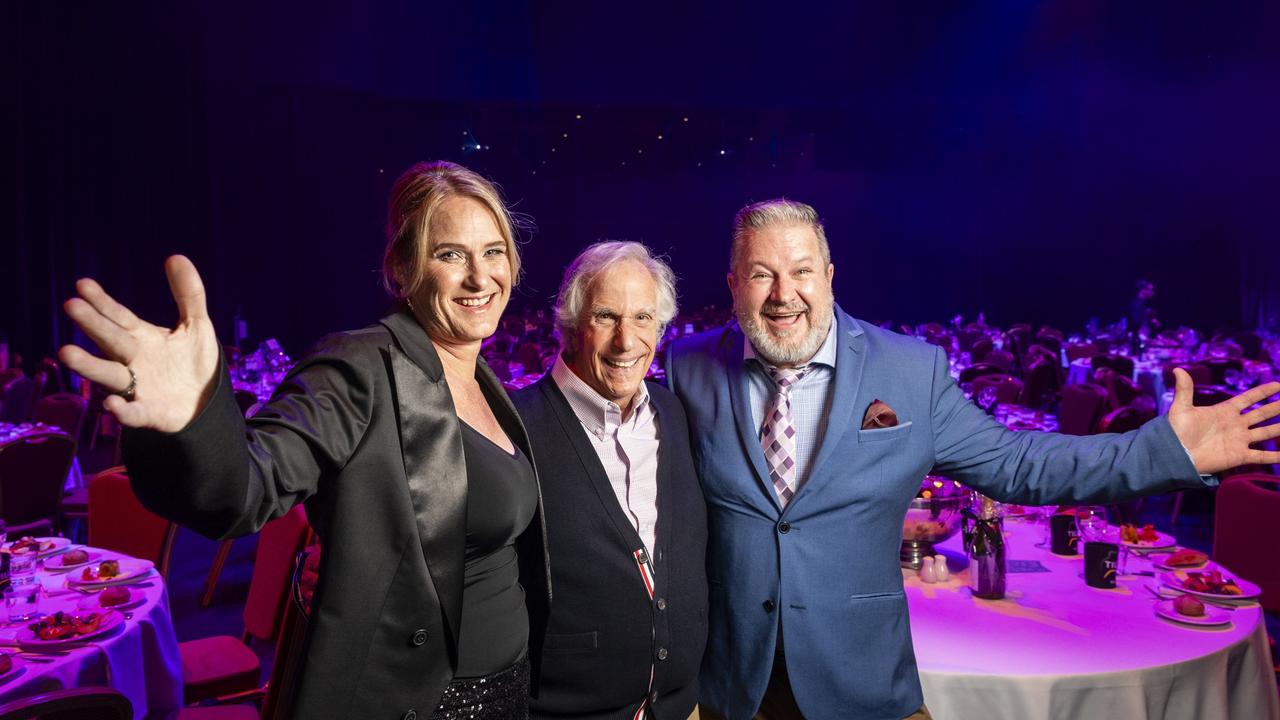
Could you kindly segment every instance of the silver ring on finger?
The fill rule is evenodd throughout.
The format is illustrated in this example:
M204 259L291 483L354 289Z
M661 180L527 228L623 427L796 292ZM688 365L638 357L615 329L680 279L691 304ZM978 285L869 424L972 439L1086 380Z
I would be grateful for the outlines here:
M137 383L137 377L132 368L125 366L130 376L130 382L126 388L113 394L118 395L128 402L133 402L135 399Z

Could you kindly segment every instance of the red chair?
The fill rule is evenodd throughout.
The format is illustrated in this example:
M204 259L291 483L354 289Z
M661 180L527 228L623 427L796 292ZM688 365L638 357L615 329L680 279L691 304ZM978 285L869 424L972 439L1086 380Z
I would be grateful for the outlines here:
M49 432L23 436L0 446L0 516L5 522L11 535L51 534L60 515L63 489L76 449L75 439L58 432Z
M1047 328L1043 328L1035 337L1035 343L1048 349L1056 355L1060 354L1064 343L1064 336L1061 332Z
M25 697L0 706L0 720L132 720L134 708L128 698L114 689L103 687L83 687L62 689Z
M1078 359L1085 358L1091 358L1099 353L1098 348L1094 343L1073 343L1066 345L1065 350L1068 363L1073 362Z
M1280 478L1268 475L1232 475L1217 488L1212 558L1230 571L1260 586L1263 592L1259 602L1266 611L1280 611L1280 562L1275 561L1280 552L1280 536L1274 532L1276 518L1280 518Z
M310 538L310 530L303 507L298 505L284 515L267 523L259 533L253 574L244 611L245 630L241 637L215 636L180 643L179 648L182 661L185 699L188 704L215 698L238 699L261 696L264 692L260 682L260 662L257 653L247 644L252 640L268 643L276 640L289 603L289 590L296 555L304 549Z
M1007 372L998 366L986 363L977 363L961 371L959 378L959 383L972 383L976 378L988 375L1003 375Z
M1122 433L1137 429L1147 422L1155 417L1154 413L1145 412L1133 407L1121 407L1105 415L1099 422L1098 431L1102 433Z
M1060 369L1053 362L1042 357L1033 360L1025 375L1024 393L1019 403L1032 408L1042 408L1053 400L1061 386L1061 380Z
M983 336L975 340L970 350L971 360L974 363L984 362L987 355L993 350L994 346L993 341L988 337Z
M1239 358L1224 357L1220 358L1207 358L1198 363L1202 366L1208 369L1211 377L1211 384L1221 385L1226 383L1225 378L1227 372L1233 370L1240 373L1243 369L1243 363Z
M59 428L73 438L79 439L87 410L87 401L81 396L70 393L57 393L43 397L36 403L33 419L36 423L41 423Z
M1002 349L992 349L984 358L983 362L989 365L993 365L999 368L1004 372L1007 373L1013 370L1015 357L1012 353Z
M1197 364L1175 366L1187 371L1191 378L1195 386L1203 386L1212 384L1212 374L1210 370L1203 365ZM1176 387L1176 378L1173 373L1174 366L1163 368L1162 373L1163 382L1166 389L1172 389Z
M1099 354L1090 358L1092 368L1096 371L1100 368L1108 368L1122 376L1132 379L1134 372L1134 363L1133 359L1126 356L1115 354Z
M39 382L38 378L20 377L6 384L0 394L0 421L15 424L29 422L35 401L39 393Z
M1016 378L1005 375L985 375L974 379L973 399L977 400L985 388L992 387L996 392L995 403L1017 403L1022 395L1024 386L1022 382Z
M1108 392L1101 386L1091 383L1079 383L1065 386L1062 391L1059 414L1059 431L1065 434L1080 435L1088 435L1093 433L1105 411L1109 396Z
M177 525L151 512L142 506L133 491L125 468L117 467L102 471L90 479L88 485L88 537L90 545L153 561L162 577L167 578Z

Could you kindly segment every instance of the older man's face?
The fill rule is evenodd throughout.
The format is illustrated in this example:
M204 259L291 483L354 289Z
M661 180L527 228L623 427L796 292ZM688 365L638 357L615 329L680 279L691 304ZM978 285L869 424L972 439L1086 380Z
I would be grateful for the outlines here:
M771 226L752 232L740 246L735 266L727 276L736 316L747 337L758 354L777 367L793 367L807 363L822 345L833 319L832 265L823 261L817 236L811 226L798 224Z
M588 289L578 327L567 362L571 370L603 397L619 405L625 417L630 414L631 407L652 362L658 338L657 301L657 285L651 273L639 262L625 261L607 269L597 275Z

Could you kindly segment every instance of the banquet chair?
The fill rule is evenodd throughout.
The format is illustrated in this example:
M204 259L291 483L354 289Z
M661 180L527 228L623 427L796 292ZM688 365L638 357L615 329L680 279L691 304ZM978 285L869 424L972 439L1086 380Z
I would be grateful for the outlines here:
M1098 347L1092 343L1073 343L1065 345L1065 350L1067 362L1070 363L1078 359L1085 358L1091 358L1098 354Z
M972 362L976 363L985 362L986 356L993 350L994 344L991 338L983 336L977 339L969 350Z
M1035 343L1048 349L1056 355L1060 355L1064 341L1064 337L1061 332L1047 328L1042 328L1040 332L1035 336Z
M966 328L961 330L956 333L956 338L959 350L962 352L971 352L977 342L986 336L980 331Z
M0 402L0 422L19 424L29 421L33 404L38 392L38 381L31 377L20 377L5 384Z
M975 379L973 383L974 387L973 394L974 399L979 398L983 390L988 387L996 388L996 403L1017 403L1022 395L1024 386L1021 380L1007 375L985 375Z
M11 382L24 376L24 372L18 367L0 369L0 390L2 390Z
M1240 576L1258 585L1263 591L1259 602L1266 611L1280 611L1280 565L1275 559L1280 552L1280 536L1275 533L1275 521L1280 515L1280 477L1262 474L1243 474L1226 478L1217 489L1212 554L1214 560Z
M1025 381L1023 393L1020 403L1026 407L1035 408L1042 408L1052 400L1061 386L1060 372L1055 363L1041 357L1033 361L1024 376Z
M1005 370L995 365L979 362L961 371L958 382L963 383L968 383L973 382L976 378L988 375L1002 375L1006 374Z
M29 696L0 705L0 720L130 720L134 717L132 704L126 696L113 689L105 687L81 687L61 689Z
M133 492L125 467L114 467L101 471L90 479L87 485L88 499L88 543L93 546L152 561L161 577L167 580L172 551L178 526L144 508Z
M258 654L248 645L252 641L270 643L276 640L289 604L289 584L292 577L295 558L305 547L310 537L310 529L303 507L298 504L288 512L264 525L259 533L253 572L243 614L245 629L240 638L225 635L202 638L180 643L179 648L183 670L184 694L188 704L214 699L230 701L261 697L263 690L260 680L261 667Z
M1099 421L1098 428L1099 433L1122 433L1137 429L1147 422L1155 417L1154 413L1143 412L1137 408L1128 406L1119 408L1108 413Z
M1104 412L1109 396L1108 392L1101 386L1085 382L1066 386L1062 390L1059 413L1059 431L1065 434L1078 435L1087 435L1092 434Z
M1041 359L1047 360L1055 366L1060 366L1060 354L1039 343L1033 343L1024 354L1022 358L1022 369L1024 374L1036 360Z
M1195 387L1193 394L1193 405L1199 407L1211 406L1227 400L1231 399L1232 395L1229 391L1221 388L1211 387Z
M1103 367L1109 368L1118 374L1125 377L1132 379L1134 372L1134 362L1132 358L1122 355L1108 353L1095 355L1090 358L1090 362L1092 367L1095 371Z
M1210 357L1200 361L1200 365L1208 369L1211 377L1210 383L1218 385L1226 384L1225 377L1228 371L1232 370L1239 372L1243 370L1243 363L1239 358L1225 357L1218 358L1214 357Z
M64 485L76 451L76 441L59 431L27 435L0 445L0 516L6 524L9 534L16 537L22 535L51 534L59 519Z
M87 401L81 396L71 393L56 393L42 398L36 403L33 418L34 422L41 423L59 428L73 438L79 440L87 410Z
M1264 361L1267 359L1264 350L1264 343L1262 337L1256 333L1247 331L1237 333L1231 337L1232 341L1241 347L1243 358L1260 361Z
M1199 364L1186 364L1182 365L1166 367L1162 371L1163 384L1166 389L1173 389L1176 385L1176 378L1173 373L1174 367L1179 367L1188 372L1195 386L1203 386L1212 384L1212 373L1206 366Z
M1007 350L999 349L994 349L987 353L983 361L984 363L998 367L1002 372L1007 373L1013 370L1015 359L1015 355Z

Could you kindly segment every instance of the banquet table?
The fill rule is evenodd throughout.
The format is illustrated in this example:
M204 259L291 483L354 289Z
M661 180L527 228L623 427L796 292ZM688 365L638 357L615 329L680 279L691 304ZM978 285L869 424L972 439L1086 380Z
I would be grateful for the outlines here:
M29 622L0 624L0 651L13 656L13 670L0 676L0 702L7 702L39 693L70 687L109 686L129 697L136 718L174 713L184 705L181 661L163 579L152 568L129 586L133 598L116 612L127 613L122 623L105 634L66 646L62 655L55 646L34 648L16 645L19 633ZM68 588L65 580L81 570L55 571L58 555L51 555L37 574L43 587L39 610L47 615L59 610L78 613L103 612L98 603L100 592L86 593ZM120 559L122 567L149 562L90 547L91 556L100 552L103 559ZM6 613L0 620L9 620Z
M65 434L60 428L39 423L30 423L16 424L0 422L0 444L10 442L25 436L50 432ZM73 457L64 486L64 492L84 487L83 473L80 467L78 458Z
M944 583L926 584L910 570L903 570L915 651L926 705L937 720L1023 720L1081 718L1127 718L1277 720L1280 708L1261 609L1253 602L1230 611L1231 623L1225 626L1196 627L1164 619L1154 612L1155 599L1143 585L1156 583L1154 576L1122 575L1115 590L1095 589L1084 584L1082 559L1058 557L1037 546L1044 526L1010 518L1004 523L1009 564L1006 598L996 601L973 598L968 588L967 564L958 535L938 545L954 574ZM1147 558L1129 558L1129 573L1152 569Z

